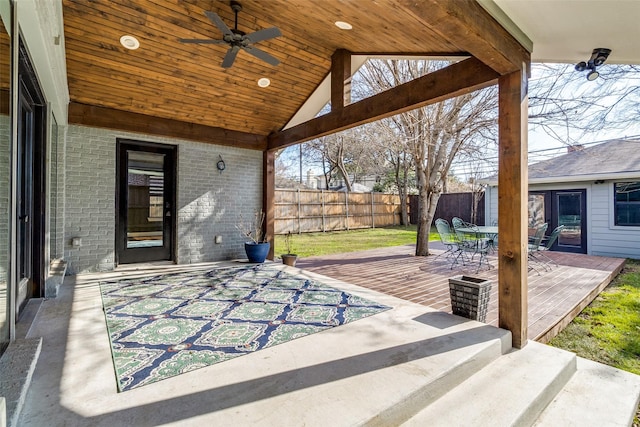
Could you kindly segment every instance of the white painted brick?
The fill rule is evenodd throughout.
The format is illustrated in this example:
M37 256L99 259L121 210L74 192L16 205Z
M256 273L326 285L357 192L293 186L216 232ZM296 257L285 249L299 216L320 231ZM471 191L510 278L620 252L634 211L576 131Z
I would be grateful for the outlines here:
M65 156L59 162L65 166L60 198L64 201L59 209L64 216L64 234L58 237L56 244L64 245L64 255L68 262L68 273L109 270L114 268L115 248L115 172L116 138L120 137L128 139L178 145L178 169L177 192L178 211L177 250L176 258L179 264L240 258L244 258L243 238L234 226L240 214L249 217L261 207L262 193L262 152L160 137L77 126L70 126L64 130ZM221 154L227 166L221 174L215 166ZM73 248L70 241L74 237L82 237L83 247ZM223 244L214 244L215 235L223 235Z

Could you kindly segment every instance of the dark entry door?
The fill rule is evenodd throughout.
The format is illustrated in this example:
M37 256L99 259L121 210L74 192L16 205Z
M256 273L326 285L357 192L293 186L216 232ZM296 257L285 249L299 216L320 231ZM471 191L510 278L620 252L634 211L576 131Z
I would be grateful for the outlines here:
M176 146L139 142L127 140L118 140L117 149L117 229L116 236L117 262L121 264L170 260L174 260L175 236L175 184Z
M557 241L552 248L558 250L565 252L587 253L586 236L586 190L571 190L569 191L552 191L552 205L551 226L554 228L560 225L565 226Z
M34 203L33 187L34 183L34 155L35 135L34 124L35 118L34 103L25 87L21 83L19 92L18 123L17 168L16 178L17 182L17 266L18 286L17 299L18 315L34 291L33 270L33 226L35 219L33 207Z
M17 135L15 172L16 182L16 213L14 225L16 232L16 277L17 281L16 308L15 319L18 320L28 300L33 297L41 297L44 289L44 271L47 260L44 259L45 223L45 185L46 109L45 101L36 76L24 46L20 40L19 47L19 63L17 101Z
M543 222L549 223L547 235L559 225L563 225L564 229L552 247L552 250L577 253L587 253L587 243L586 192L585 188L574 190L554 190L535 192L529 192L529 221L533 226Z

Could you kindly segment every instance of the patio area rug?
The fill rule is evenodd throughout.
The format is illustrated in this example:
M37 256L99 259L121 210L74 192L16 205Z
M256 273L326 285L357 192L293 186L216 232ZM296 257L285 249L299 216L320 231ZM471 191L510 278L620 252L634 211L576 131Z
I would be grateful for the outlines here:
M207 366L379 313L390 308L331 287L319 282L289 274L267 264L214 269L207 271L167 274L147 278L102 282L100 286L104 311L111 344L112 355L119 391L124 391Z

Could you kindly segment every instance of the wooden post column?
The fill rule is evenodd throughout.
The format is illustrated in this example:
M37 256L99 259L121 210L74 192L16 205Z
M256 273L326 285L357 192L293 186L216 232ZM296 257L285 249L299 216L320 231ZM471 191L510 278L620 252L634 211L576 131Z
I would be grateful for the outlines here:
M499 327L511 330L514 348L521 348L526 345L528 329L528 299L527 233L528 213L527 209L528 193L527 147L527 133L528 105L526 64L523 64L522 70L501 76L499 80L499 160L498 189L499 263L498 275L499 289Z
M341 110L347 105L351 104L351 53L344 49L337 49L332 56L331 73L331 107L332 111L337 111Z
M263 209L265 213L265 221L264 225L267 240L270 242L270 249L267 258L273 261L274 257L275 229L275 150L265 150L263 153Z

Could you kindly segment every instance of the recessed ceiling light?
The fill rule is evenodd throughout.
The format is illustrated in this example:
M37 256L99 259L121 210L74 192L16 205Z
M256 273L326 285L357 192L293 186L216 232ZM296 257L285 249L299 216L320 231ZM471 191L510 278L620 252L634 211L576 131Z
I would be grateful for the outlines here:
M139 42L134 36L128 35L123 35L120 39L120 43L126 48L130 50L134 50L140 47L140 43Z
M353 28L352 25L346 22L342 21L336 21L335 24L338 28L345 30L350 30Z
M257 83L259 87L264 88L268 87L269 86L271 82L270 79L266 78L260 78Z

